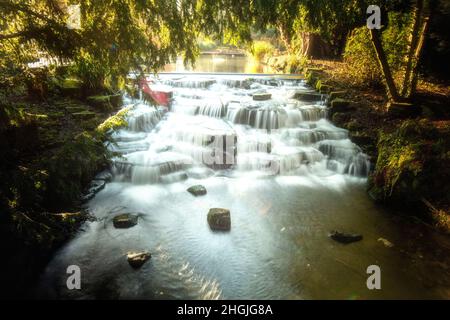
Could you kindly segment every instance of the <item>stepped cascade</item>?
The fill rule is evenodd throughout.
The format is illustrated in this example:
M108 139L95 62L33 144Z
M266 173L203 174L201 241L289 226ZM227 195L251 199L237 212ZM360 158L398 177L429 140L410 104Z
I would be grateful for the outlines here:
M215 76L167 77L158 81L163 85L172 87L174 97L168 109L139 102L134 104L127 117L128 127L114 133L110 149L120 155L113 160L113 171L115 179L139 184L186 179L193 168L220 170L232 170L235 174L256 173L263 175L345 174L365 178L370 171L370 162L360 148L349 140L347 131L336 127L327 120L325 100L308 102L292 99L296 92L310 92L301 80L277 80L260 77L255 78ZM270 93L270 99L263 101L254 101L253 94Z

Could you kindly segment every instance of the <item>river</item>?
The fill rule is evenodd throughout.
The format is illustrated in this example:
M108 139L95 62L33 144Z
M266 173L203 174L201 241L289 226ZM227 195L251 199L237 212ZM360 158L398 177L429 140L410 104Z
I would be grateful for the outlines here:
M161 71L168 72L200 72L223 73L271 73L272 71L269 67L258 62L250 56L242 54L201 54L196 61L194 66L189 65L185 66L182 58L179 58L171 64L167 64Z
M294 92L311 93L301 80L272 77L240 75L191 75L162 75L158 82L174 90L174 98L170 110L152 107L140 101L126 101L132 106L128 116L128 127L114 132L110 149L121 154L113 159L111 170L113 178L86 206L96 221L86 223L76 237L58 251L43 274L37 291L40 298L105 299L388 299L449 298L448 269L442 266L448 253L448 240L422 224L396 216L375 205L365 191L370 161L348 138L347 131L334 126L326 118L325 97L318 96L314 102L291 99ZM209 208L228 208L231 213L231 230L225 232L211 231L206 218ZM335 229L363 234L363 241L345 245L329 239L328 233ZM130 229L115 229L111 220L119 213L134 213L139 215L138 224ZM128 251L149 251L153 256L139 269L132 269L125 258ZM66 285L68 265L78 265L81 270L81 290L69 290ZM381 268L381 290L368 290L366 268L374 264ZM206 187L207 195L195 197L185 190L198 183ZM254 102L252 95L271 93L270 100Z

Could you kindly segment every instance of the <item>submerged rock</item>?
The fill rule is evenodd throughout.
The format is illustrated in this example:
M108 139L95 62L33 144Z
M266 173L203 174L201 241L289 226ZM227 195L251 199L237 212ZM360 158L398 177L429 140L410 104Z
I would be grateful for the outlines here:
M341 243L348 244L354 242L356 242L362 240L363 236L359 234L353 234L345 233L337 231L332 231L331 233L330 231L329 237L334 240Z
M186 190L195 196L205 195L207 192L206 188L202 185L195 185L190 187Z
M130 228L136 225L138 221L138 215L126 213L127 214L122 214L118 215L113 218L113 224L115 228Z
M151 254L149 252L145 251L141 252L131 252L127 253L127 259L129 264L134 268L140 268L145 262L151 258Z
M270 100L272 96L270 93L256 93L258 94L253 94L253 100L257 101L261 101Z
M219 230L226 231L230 230L231 226L230 212L228 209L218 208L211 208L208 213L207 220L211 229L214 230Z
M82 197L82 200L86 201L90 200L100 191L105 187L106 183L106 181L105 180L95 179L96 180L92 180L86 192Z

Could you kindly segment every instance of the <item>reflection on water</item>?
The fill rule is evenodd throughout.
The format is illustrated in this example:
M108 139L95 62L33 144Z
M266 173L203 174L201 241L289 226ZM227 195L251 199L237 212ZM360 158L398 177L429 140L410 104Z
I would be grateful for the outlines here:
M272 71L269 67L255 61L251 56L243 55L217 54L218 55L208 54L201 54L196 61L194 68L190 65L186 66L183 63L183 59L179 57L175 63L166 65L163 71L166 72L208 72L221 73L219 72L228 73L272 73Z

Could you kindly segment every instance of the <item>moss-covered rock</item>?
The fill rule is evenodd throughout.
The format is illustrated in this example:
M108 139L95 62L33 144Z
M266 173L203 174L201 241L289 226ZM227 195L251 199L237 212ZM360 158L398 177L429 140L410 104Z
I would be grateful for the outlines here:
M315 88L317 83L319 80L318 75L313 72L306 72L305 76L306 82L308 85L314 88Z
M98 126L97 131L99 133L103 135L104 135L116 129L127 126L128 124L126 119L127 113L131 110L132 106L129 106L122 109L114 115L105 120L103 123Z
M318 80L315 85L315 89L321 93L322 94L327 94L332 91L332 86L329 85L325 82L321 80Z
M416 209L420 207L424 199L441 203L450 203L450 186L448 182L450 178L450 147L449 130L439 131L428 120L406 120L394 133L381 133L378 142L378 158L374 172L369 181L369 194L375 199L394 206L408 207Z
M347 91L331 91L329 94L329 100L331 101L337 98L343 98L347 93Z

